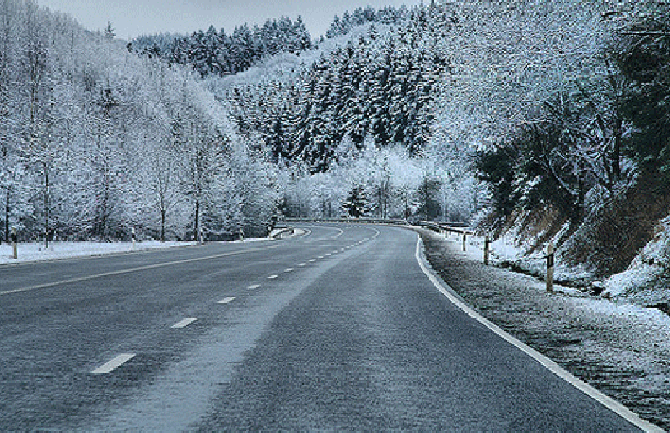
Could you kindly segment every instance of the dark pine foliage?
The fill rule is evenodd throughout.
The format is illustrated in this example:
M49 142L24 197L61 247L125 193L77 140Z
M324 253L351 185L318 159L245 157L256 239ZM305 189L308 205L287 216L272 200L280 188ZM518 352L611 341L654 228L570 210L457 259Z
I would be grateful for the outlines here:
M135 39L128 47L129 51L151 56L158 56L172 63L191 65L203 76L212 74L227 75L243 72L264 57L283 52L299 52L311 48L312 44L310 35L300 17L294 22L285 17L280 19L268 20L262 27L256 26L250 28L247 24L235 28L232 34L227 35L222 28L219 32L212 26L205 32L201 30L185 37L165 35L145 36Z
M383 36L372 26L367 34L350 41L344 46L324 55L296 79L288 83L277 80L250 87L231 89L225 99L234 101L232 111L242 133L260 132L275 161L291 161L297 159L306 162L313 172L324 172L330 167L334 150L345 136L349 136L357 147L361 149L366 136L370 136L378 147L396 144L406 147L411 155L417 155L427 142L434 117L431 107L440 77L445 72L447 61L436 54L420 38L431 38L429 34L418 35L427 29L413 26L411 21L401 25L389 35Z
M670 7L666 3L663 13L655 14L645 20L635 23L621 34L621 43L615 56L618 67L631 84L626 90L622 106L623 113L638 128L626 147L627 152L647 169L664 173L670 181Z

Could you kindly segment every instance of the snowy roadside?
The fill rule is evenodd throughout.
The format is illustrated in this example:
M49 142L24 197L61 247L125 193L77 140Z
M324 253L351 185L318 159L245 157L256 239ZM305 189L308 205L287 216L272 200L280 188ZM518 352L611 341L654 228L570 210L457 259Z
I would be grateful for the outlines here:
M456 237L447 237L422 229L417 229L423 238L428 260L444 281L480 313L524 342L559 363L567 370L624 404L643 418L665 429L670 429L670 317L661 311L626 302L591 297L579 290L569 287L555 286L555 293L547 294L545 283L533 277L482 264L483 252L476 237L466 253L462 251L462 242Z
M124 253L197 245L196 241L148 241L136 242L134 246L131 242L114 242L110 243L98 242L74 242L56 241L50 243L49 249L45 248L43 243L22 243L17 246L18 258L14 260L12 246L6 243L0 244L0 265L21 263L37 261L55 260L72 258ZM217 243L243 243L265 241L269 238L248 238L241 241L217 241ZM293 234L283 233L278 237L279 239L306 234L303 230L296 229ZM272 236L278 235L283 229L273 230Z
M17 259L13 259L13 255L12 246L4 243L0 247L0 264L10 264L37 261L64 259L70 258L114 254L157 249L196 245L196 242L181 242L171 241L162 243L159 241L149 241L137 242L133 248L132 242L114 242L110 243L96 242L74 242L56 241L50 243L49 248L45 250L44 243L22 243L17 245Z

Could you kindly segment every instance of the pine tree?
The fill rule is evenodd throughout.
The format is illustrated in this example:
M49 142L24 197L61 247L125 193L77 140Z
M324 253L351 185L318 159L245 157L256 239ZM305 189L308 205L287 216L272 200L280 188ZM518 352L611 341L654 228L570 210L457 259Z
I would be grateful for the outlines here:
M363 216L365 212L366 202L365 194L363 187L358 186L351 189L346 199L342 204L342 208L346 211L348 215L354 218L359 218Z

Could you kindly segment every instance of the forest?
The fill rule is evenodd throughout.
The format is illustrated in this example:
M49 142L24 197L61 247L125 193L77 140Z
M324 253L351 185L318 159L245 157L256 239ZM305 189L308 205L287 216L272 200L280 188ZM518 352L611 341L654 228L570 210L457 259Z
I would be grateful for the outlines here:
M560 231L566 251L579 239L593 242L595 258L609 248L608 230L630 232L633 252L653 236L654 224L668 214L670 170L670 17L667 4L653 1L608 2L584 1L429 2L412 8L358 9L335 18L327 34L313 40L301 19L277 18L259 26L240 25L229 34L212 26L188 35L145 35L126 42L115 37L112 23L104 32L88 32L70 18L38 7L30 1L0 0L0 228L5 241L14 226L24 239L127 239L132 229L156 239L194 239L201 231L207 239L229 239L241 230L248 236L263 236L273 215L327 217L345 216L457 221L494 231L548 217L538 243ZM631 257L604 266L603 272L621 269ZM646 213L647 222L641 220L631 207Z

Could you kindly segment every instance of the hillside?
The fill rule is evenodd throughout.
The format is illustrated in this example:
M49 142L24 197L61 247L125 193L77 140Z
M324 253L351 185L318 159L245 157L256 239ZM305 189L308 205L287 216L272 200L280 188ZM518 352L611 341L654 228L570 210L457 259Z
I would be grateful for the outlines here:
M216 236L239 232L240 227L253 232L262 228L263 232L274 209L274 190L268 187L272 170L262 159L256 159L243 140L238 138L225 110L200 83L198 77L188 70L129 53L123 43L114 39L113 34L87 32L67 16L52 13L31 2L8 0L2 3L0 26L0 162L1 239L8 240L11 227L17 228L20 241L32 239L128 239L133 228L142 236L161 238L194 238L204 225L206 235ZM244 172L232 178L229 173Z

